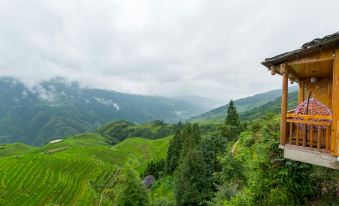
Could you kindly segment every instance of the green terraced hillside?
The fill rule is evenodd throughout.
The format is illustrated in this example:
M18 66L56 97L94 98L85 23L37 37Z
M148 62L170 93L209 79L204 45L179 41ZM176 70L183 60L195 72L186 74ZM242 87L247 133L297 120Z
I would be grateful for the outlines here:
M110 146L105 142L105 138L96 134L88 133L67 138L61 142L45 145L41 147L32 147L21 144L0 145L0 205L114 205L114 201L121 186L121 182L123 179L124 168L131 167L139 172L144 169L148 161L165 158L170 137L154 140L150 140L139 138L129 138L114 146Z

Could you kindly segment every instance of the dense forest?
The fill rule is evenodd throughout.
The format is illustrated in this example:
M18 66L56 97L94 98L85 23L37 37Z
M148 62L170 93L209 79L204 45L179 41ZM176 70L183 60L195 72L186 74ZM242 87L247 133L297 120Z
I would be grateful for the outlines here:
M272 113L268 113L263 117L248 121L241 121L232 100L229 105L224 123L220 125L216 131L201 135L198 124L178 124L176 133L169 145L166 159L155 162L150 162L141 176L154 175L157 179L155 185L150 189L151 201L153 205L263 205L335 205L339 204L338 196L339 192L339 171L289 160L283 158L282 151L278 147L278 136L280 117ZM154 194L159 193L159 187L162 193L167 192L167 198L160 197ZM172 184L168 184L168 180L172 180Z

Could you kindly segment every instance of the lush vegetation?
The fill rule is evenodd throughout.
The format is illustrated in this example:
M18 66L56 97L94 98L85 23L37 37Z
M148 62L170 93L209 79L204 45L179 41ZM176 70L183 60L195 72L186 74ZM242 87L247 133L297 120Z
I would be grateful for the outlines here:
M238 113L235 100L228 104L222 122L218 119L210 119L195 123L186 123L168 124L161 121L157 121L141 124L136 124L125 121L112 122L97 130L97 133L88 133L67 137L61 142L45 144L39 148L22 144L8 144L0 145L0 205L71 205L149 205L153 206L210 205L222 206L231 205L338 205L339 177L338 171L284 159L278 143L280 99L278 98L273 101L266 103L247 111ZM142 179L149 175L154 176L155 181L148 190L142 183ZM296 93L290 93L289 107L295 107Z
M130 138L114 146L107 144L105 138L96 134L89 133L70 137L61 142L46 145L42 147L34 147L18 144L3 145L0 149L1 154L0 165L0 205L109 205L113 205L119 198L120 191L129 189L124 188L125 181L129 176L125 176L127 168L133 169L137 172L142 172L147 167L147 162L166 158L166 151L171 137L164 138L157 140L149 140L141 138ZM64 148L59 151L58 148ZM139 182L141 180L133 180Z
M282 153L278 147L280 116L273 113L266 113L263 117L257 113L258 118L248 122L241 122L233 102L230 102L225 120L217 130L201 137L197 125L186 124L171 140L163 175L157 180L156 187L150 194L159 193L158 186L162 187L161 193L168 199L153 198L154 205L159 201L165 205L272 205L339 205L338 195L339 171L284 159ZM167 181L172 181L168 188L163 186ZM164 195L164 189L170 195ZM271 108L274 108L277 103L273 103Z
M119 121L113 122L105 126L101 127L98 131L98 133L106 138L108 143L115 144L129 137L141 137L151 139L157 139L168 136L174 134L177 129L177 125L167 124L162 121L157 120L157 121L150 122L142 124L135 124L130 122L124 121Z

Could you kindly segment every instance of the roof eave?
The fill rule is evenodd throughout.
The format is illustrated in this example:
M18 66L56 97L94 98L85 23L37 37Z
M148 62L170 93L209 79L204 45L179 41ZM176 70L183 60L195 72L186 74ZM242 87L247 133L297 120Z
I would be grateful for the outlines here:
M339 41L339 34L337 33L331 38L327 39L320 41L320 42L313 45L307 46L308 43L304 44L307 45L303 48L284 53L271 58L266 58L261 64L265 66L270 69L271 67L272 66L280 64L293 59L299 58L300 55L305 55L309 53L314 52L317 50L326 48L334 45L338 45L337 46L338 49Z

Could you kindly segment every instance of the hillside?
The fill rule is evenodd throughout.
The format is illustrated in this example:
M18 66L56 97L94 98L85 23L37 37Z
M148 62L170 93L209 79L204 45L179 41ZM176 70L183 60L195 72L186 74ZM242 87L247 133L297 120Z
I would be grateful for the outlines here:
M176 125L168 124L158 120L159 121L155 121L142 124L135 124L130 122L124 121L119 121L113 122L102 127L98 129L98 133L107 139L107 142L111 144L115 144L127 138L132 137L140 137L150 139L157 139L174 134L176 129Z
M239 113L241 114L248 111L258 108L264 105L266 105L270 102L274 101L281 96L281 89L275 89L277 90L272 90L267 92L258 94L244 98L238 99L239 100L234 100L235 106L236 106ZM224 116L225 116L228 105L224 105L224 106L219 107L207 112L197 116L190 118L189 121L196 122L201 122L205 120L219 120L217 121L223 120ZM293 93L297 91L297 88L298 87L294 86L289 88L289 93Z
M262 118L266 116L268 114L266 113L280 114L281 110L281 97L279 97L274 100L267 103L258 107L256 107L250 110L240 113L240 118L243 120L254 120L258 118ZM297 100L298 96L297 92L293 92L288 94L288 110L295 109L297 106Z
M0 205L108 205L114 205L114 201L121 185L121 181L123 178L124 169L130 167L140 172L145 168L147 162L153 160L157 160L165 157L170 137L163 138L158 140L148 140L140 138L130 138L114 146L110 146L105 142L105 138L97 134L87 133L66 138L63 142L48 144L41 147L33 147L21 144L12 144L0 146Z
M135 95L97 89L83 88L74 82L70 83L60 78L53 79L30 88L26 87L23 83L11 78L0 78L0 143L7 143L20 142L32 145L40 145L56 138L91 131L95 131L99 126L115 120L124 120L136 123L139 123L161 119L166 122L176 122L208 110L201 105L189 103L181 100L157 96L149 96Z

